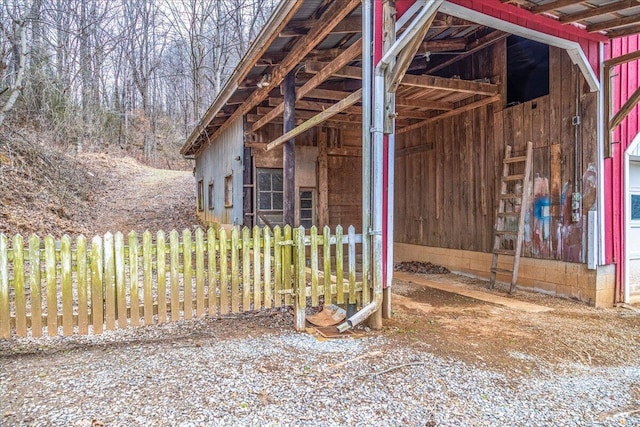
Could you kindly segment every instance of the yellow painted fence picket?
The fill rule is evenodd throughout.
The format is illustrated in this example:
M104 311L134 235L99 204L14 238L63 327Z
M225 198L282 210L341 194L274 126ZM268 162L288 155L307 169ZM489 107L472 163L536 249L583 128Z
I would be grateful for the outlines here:
M366 279L357 269L360 265L362 236L351 225L346 235L339 225L333 234L328 227L319 231L315 226L309 229L285 227L270 229L266 227L196 230L186 230L181 234L174 230L167 236L165 232L136 234L109 233L94 237L89 243L83 235L73 239L67 236L57 241L50 235L42 239L35 235L26 240L21 234L10 238L0 233L0 338L49 335L98 334L108 330L180 320L275 308L295 304L298 312L304 313L304 307L336 302L362 305L363 289L367 287Z

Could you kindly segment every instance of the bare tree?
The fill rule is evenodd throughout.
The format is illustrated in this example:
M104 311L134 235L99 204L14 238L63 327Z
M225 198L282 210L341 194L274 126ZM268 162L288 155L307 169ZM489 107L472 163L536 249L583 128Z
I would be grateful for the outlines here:
M6 116L15 104L22 90L27 64L27 21L28 15L31 11L28 4L23 8L15 4L11 5L6 0L1 8L2 18L0 24L0 53L1 57L0 70L1 85L0 94L0 126L4 121Z

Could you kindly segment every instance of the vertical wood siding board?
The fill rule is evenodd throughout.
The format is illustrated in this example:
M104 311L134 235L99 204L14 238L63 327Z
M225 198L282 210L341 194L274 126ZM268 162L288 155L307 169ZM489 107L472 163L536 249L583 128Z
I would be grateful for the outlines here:
M436 223L439 218L438 213L439 203L437 198L439 194L437 187L439 183L437 176L438 172L436 167L437 163L437 153L435 145L438 138L437 137L435 131L435 124L433 123L428 126L427 133L428 143L432 144L432 148L428 152L428 161L427 165L429 174L428 173L429 185L429 196L427 201L428 205L427 223L427 233L429 237L428 244L430 246L436 246L439 244Z
M469 250L476 250L476 243L478 240L479 229L475 223L477 212L479 212L475 203L475 190L479 183L475 176L475 162L477 158L474 154L473 145L474 141L477 137L473 124L475 114L475 110L465 113L465 137L466 141L465 148L465 159L464 163L467 176L467 184L468 188L466 202L463 208L467 213L467 225L466 229L471 234L471 238L466 239L466 248Z
M485 231L486 227L487 209L485 194L486 196L486 183L485 179L486 171L486 133L485 126L487 125L486 116L487 107L482 107L474 116L474 135L477 135L476 148L477 157L474 156L475 161L477 161L476 175L476 191L475 195L476 199L476 228L478 235L478 241L476 247L478 251L486 251L486 235Z
M42 299L41 276L40 243L40 239L35 235L31 235L29 242L29 282L31 293L31 332L33 337L38 337L42 336ZM86 253L82 252L82 246L79 242L78 247L78 266L84 261L85 269L85 280L84 284L86 289ZM78 278L79 285L82 281L79 269ZM80 235L79 240L85 238ZM79 259L82 255L84 259ZM87 247L85 242L84 248ZM86 301L85 306L86 311Z
M27 323L25 277L24 262L24 239L19 233L13 237L13 278L15 313L15 331L17 336L24 337L27 335ZM70 262L71 256L69 243L69 248L65 252L63 260L65 261L63 268L64 279L67 279L63 284L67 283L71 284L70 269ZM69 269L64 268L69 264ZM73 327L73 323L71 323L71 330ZM68 257L68 263L66 262Z
M157 291L158 313L158 323L162 323L166 322L167 318L166 285L166 237L164 231L158 231L156 238L156 247L157 253L156 257L157 273Z
M88 334L88 299L87 276L87 265L86 238L80 234L76 241L76 268L77 288L78 334L83 335ZM42 330L41 325L41 318L34 324L34 302L32 298L32 334L38 332L41 334ZM39 238L31 241L39 246ZM39 274L39 261L37 264ZM40 292L38 283L38 293ZM32 297L34 290L32 287Z

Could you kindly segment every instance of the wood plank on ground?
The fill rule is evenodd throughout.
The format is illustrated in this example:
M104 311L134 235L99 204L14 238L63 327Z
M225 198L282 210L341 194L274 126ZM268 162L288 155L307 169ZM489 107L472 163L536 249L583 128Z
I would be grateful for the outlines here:
M511 298L504 297L487 292L470 288L459 282L449 279L441 279L438 282L411 274L402 272L394 272L394 279L400 280L443 291L460 295L481 301L499 305L515 310L531 313L540 313L553 311L552 308Z

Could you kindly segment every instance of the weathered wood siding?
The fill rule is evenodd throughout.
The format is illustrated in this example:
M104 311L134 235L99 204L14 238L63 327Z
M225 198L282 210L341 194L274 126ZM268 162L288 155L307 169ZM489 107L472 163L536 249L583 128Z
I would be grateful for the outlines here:
M237 224L242 224L243 216L243 160L244 128L242 119L238 119L213 142L201 150L196 156L196 187L201 179L203 181L204 191L203 210L198 212L199 217L206 223ZM232 175L233 185L233 201L232 206L225 206L225 177ZM208 186L213 183L213 209L210 209Z
M330 227L334 227L340 224L344 226L353 224L357 230L361 230L362 218L362 171L361 136L360 125L347 129L330 129L327 140L328 146L328 189L329 223Z
M296 190L303 188L312 188L316 190L316 217L320 226L329 225L330 227L354 225L359 232L362 221L362 182L361 173L362 167L360 126L355 126L348 128L315 128L296 137ZM282 168L282 148L277 148L268 152L256 147L253 152L254 168ZM262 133L263 141L270 141L282 133L281 128L276 125L266 125ZM320 223L323 195L326 196L328 222ZM299 220L299 200L296 198L296 226ZM326 182L322 182L322 168L326 168L325 172ZM326 153L326 162L320 152Z
M589 93L585 81L564 51L551 47L550 52L550 95L507 108L491 105L435 122L421 129L399 135L396 140L396 159L395 238L397 242L475 251L490 252L492 248L492 237L505 144L513 145L515 152L523 151L527 140L534 142L533 176L534 180L534 198L528 209L530 213L526 224L524 256L584 262L588 211L596 205L596 93ZM500 58L504 58L504 44L475 55L457 69L468 78L490 77L504 82L506 70ZM582 221L571 223L571 196L574 185L574 129L571 118L576 115L576 79L579 79L581 125L577 140L580 148L579 183L583 196ZM493 50L493 62L485 55ZM482 70L481 61L485 61L484 76Z

